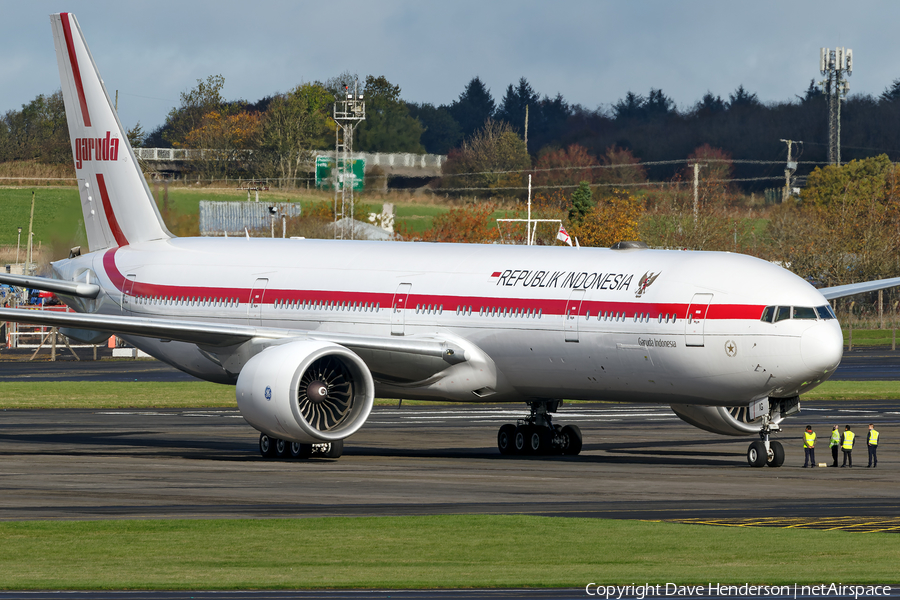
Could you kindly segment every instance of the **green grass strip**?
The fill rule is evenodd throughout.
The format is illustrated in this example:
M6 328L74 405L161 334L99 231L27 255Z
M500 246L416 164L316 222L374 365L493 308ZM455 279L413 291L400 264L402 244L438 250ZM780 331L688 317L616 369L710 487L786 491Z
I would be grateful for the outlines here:
M900 381L861 381L835 380L825 382L809 392L802 395L800 400L836 400L843 401L889 399L895 399L900 398Z
M853 346L867 347L878 346L890 347L892 344L892 338L893 334L891 328L885 329L853 329ZM849 329L845 326L842 330L845 349L849 345ZM896 342L900 342L899 338Z
M900 563L900 534L720 527L637 521L523 516L443 516L413 517L277 519L263 520L171 520L58 522L0 522L0 587L8 589L200 589L291 588L582 587L591 582L630 584L640 582L792 584L826 582L882 583L896 580L896 565Z
M125 409L198 408L202 407L219 408L236 408L235 392L232 386L199 381L183 382L81 382L59 381L40 382L28 381L0 382L0 409ZM900 398L900 381L827 381L812 391L803 395L801 400L827 400L844 401ZM406 406L434 406L434 402L404 400L402 404ZM375 404L379 406L397 406L398 401L394 399L376 399ZM587 402L574 402L574 404L595 404Z
M0 383L0 409L44 409L77 408L81 409L114 408L165 408L236 407L235 387L201 381L181 382L133 382L53 381L45 382L14 381Z

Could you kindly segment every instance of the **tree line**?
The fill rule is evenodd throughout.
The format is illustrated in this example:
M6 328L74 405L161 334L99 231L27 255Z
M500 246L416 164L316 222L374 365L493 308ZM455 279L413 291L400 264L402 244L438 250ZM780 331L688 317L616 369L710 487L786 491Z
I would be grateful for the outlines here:
M641 171L619 171L626 179L641 175L655 181L680 177L682 165L655 164L687 157L705 145L734 158L776 161L786 159L785 138L803 142L792 158L801 160L799 175L806 176L815 164L826 162L828 133L826 97L811 81L807 89L790 100L765 104L741 85L725 97L706 92L695 104L681 109L660 89L652 87L646 95L630 91L610 107L592 109L566 101L562 95L540 94L524 77L509 85L498 100L479 77L472 77L456 99L440 105L404 101L400 87L381 76L368 75L361 84L367 107L367 118L357 129L354 147L357 151L456 154L455 175L476 168L459 152L484 147L484 137L520 141L518 150L501 143L508 160L491 157L506 170L538 168L538 164L564 166L572 147L578 161L610 167L623 162L647 164ZM269 176L294 178L315 150L333 148L334 124L331 119L333 102L357 84L357 76L345 72L325 82L304 83L287 92L265 97L255 102L227 100L222 93L225 82L221 75L211 76L181 94L181 104L170 111L164 123L146 133L138 123L128 133L134 145L211 149L223 154L209 153L203 172L212 179L234 168ZM70 151L61 94L57 92L36 98L18 110L7 111L0 119L0 161L30 160L67 163ZM884 154L896 161L900 155L900 83L897 79L878 96L859 94L848 97L842 108L842 157L847 160ZM734 179L757 179L739 182L745 192L778 185L759 178L780 176L784 166L735 163L731 174ZM467 187L502 187L502 182L465 182L464 186L442 181L444 189Z

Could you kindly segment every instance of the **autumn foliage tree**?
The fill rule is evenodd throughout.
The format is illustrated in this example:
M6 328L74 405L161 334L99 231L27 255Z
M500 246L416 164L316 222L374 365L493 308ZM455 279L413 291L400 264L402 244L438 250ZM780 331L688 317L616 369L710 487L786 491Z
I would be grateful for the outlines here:
M577 237L580 245L584 246L607 247L619 241L635 240L639 239L639 225L643 212L641 201L631 193L615 190L600 199L584 216L580 222L571 226L569 233Z
M809 176L799 204L792 201L784 204L773 213L769 228L772 239L773 259L789 264L794 272L827 285L836 285L900 275L900 180L900 168L892 163L886 155L862 160L855 160L841 166L830 166L815 169Z
M574 188L582 181L593 182L596 174L596 169L592 168L598 166L598 161L582 146L575 143L566 148L547 151L541 154L536 163L532 183L537 189L548 188Z
M258 146L261 129L261 120L258 114L244 111L233 114L224 114L218 111L211 111L202 118L199 126L189 132L185 137L185 146L203 150L196 163L207 179L222 178L238 162L246 162L249 158L249 152Z
M325 146L334 129L334 123L328 113L329 104L334 101L333 96L320 84L301 84L286 94L276 96L269 106L262 123L259 164L263 171L278 176L286 186L293 187L300 171L313 160L314 149Z
M482 128L462 144L460 148L451 152L443 168L444 174L440 186L448 191L478 195L493 195L513 197L522 195L525 171L532 165L523 140L506 122L489 119Z
M594 179L597 183L618 185L643 183L647 181L646 169L640 164L640 160L636 158L630 150L613 145L607 148L600 160L602 168L597 171Z

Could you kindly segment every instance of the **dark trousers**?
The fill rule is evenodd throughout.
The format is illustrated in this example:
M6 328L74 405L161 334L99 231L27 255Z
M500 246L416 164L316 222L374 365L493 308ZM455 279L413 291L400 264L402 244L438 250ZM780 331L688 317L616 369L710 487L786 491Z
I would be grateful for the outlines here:
M847 466L849 462L849 467L852 467L852 450L842 449L844 458L842 466Z
M836 445L831 447L831 451L833 460L833 467L837 467L838 465L838 456L839 446Z
M868 457L869 467L877 466L877 445L867 445L868 451Z
M814 448L804 448L805 452L805 459L804 468L808 465L813 467L816 466Z

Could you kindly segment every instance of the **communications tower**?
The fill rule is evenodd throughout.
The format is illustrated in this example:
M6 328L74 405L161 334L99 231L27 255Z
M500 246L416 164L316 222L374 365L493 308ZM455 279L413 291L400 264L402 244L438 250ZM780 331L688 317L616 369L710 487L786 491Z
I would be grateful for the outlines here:
M335 239L352 239L354 235L354 228L351 220L349 227L349 238L347 233L348 223L343 217L353 218L354 210L353 186L354 180L352 167L353 163L353 132L357 125L365 119L365 104L362 93L358 93L358 80L354 85L354 90L351 94L348 86L344 86L345 94L343 99L336 99L334 106L333 116L336 126L335 167L331 174L335 192L334 203L335 225Z
M841 102L847 95L849 91L849 84L844 77L852 75L853 62L852 57L852 49L838 47L834 49L820 48L820 73L826 77L820 83L828 100L829 112L829 133L828 160L830 164L840 166L841 162L840 149L840 124Z

